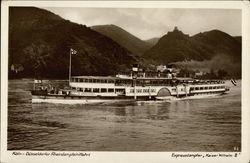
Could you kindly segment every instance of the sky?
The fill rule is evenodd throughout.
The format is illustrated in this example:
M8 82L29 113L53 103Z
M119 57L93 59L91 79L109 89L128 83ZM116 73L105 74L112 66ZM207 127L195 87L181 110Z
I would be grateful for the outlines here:
M87 26L101 25L112 24L116 25L120 27L139 38L145 40L156 37L160 37L164 35L169 31L173 30L175 26L184 33L191 36L201 32L217 29L227 33L233 36L241 36L241 10L235 9L189 9L145 8L77 8L72 8L55 7L51 8L44 8L62 17L63 18L79 24L83 24Z

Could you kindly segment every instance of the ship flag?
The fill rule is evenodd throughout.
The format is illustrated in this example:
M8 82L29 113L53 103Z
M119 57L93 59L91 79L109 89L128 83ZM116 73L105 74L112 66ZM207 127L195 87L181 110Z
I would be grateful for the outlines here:
M236 81L233 79L231 79L232 84L235 86L236 86Z

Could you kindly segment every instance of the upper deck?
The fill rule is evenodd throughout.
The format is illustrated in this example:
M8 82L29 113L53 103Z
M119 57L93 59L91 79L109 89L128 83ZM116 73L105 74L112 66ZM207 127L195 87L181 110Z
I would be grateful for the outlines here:
M109 87L116 86L134 86L135 84L138 86L173 86L182 84L195 85L203 85L208 84L206 85L217 84L224 84L224 81L218 80L200 80L189 78L178 78L158 77L139 77L135 79L131 77L124 77L100 76L75 76L71 78L70 84L76 86L74 85L78 85L82 83L90 85L100 85Z

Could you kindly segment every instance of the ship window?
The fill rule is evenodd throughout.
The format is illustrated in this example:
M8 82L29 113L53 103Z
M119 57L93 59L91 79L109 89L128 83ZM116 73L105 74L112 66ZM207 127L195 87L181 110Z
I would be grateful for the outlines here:
M79 91L82 92L83 92L83 88L80 88Z
M76 90L76 87L71 87L72 90Z
M109 87L108 92L114 92L114 89L110 88Z
M199 90L199 87L195 87L195 90Z
M152 84L157 84L158 83L155 79L154 81L153 79Z
M206 91L208 88L209 87L205 87Z
M181 91L184 91L183 87L182 89L181 87Z
M107 89L105 88L101 88L101 92L107 92Z
M142 92L142 89L137 89L137 92L140 93Z
M112 80L108 80L108 83L113 83L113 81Z
M172 88L172 91L176 91L176 88Z
M205 87L200 87L200 90L203 90L204 88Z
M83 82L83 79L80 79L80 82Z
M209 89L212 89L212 87L209 87Z
M115 89L116 92L124 92L124 89Z
M134 93L134 89L130 89L130 93Z
M151 92L156 92L156 89L151 89Z
M91 92L91 88L85 88L85 92Z
M149 92L149 89L143 89L144 94L145 93Z
M93 92L99 92L99 88L93 88Z
M215 85L213 88L214 89L216 89Z
M190 87L191 92L193 90L195 89L192 87Z

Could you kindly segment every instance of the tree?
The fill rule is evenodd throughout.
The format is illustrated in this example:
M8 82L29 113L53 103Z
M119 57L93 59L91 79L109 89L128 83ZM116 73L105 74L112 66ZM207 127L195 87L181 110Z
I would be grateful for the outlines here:
M218 78L221 79L225 78L228 74L224 69L219 69L217 72Z
M45 75L47 67L47 61L50 55L50 47L47 45L43 43L39 42L40 43L33 43L25 48L23 51L28 62L30 65L28 66L32 68L31 69L30 72L32 73L33 72L35 76L36 77L40 77Z

